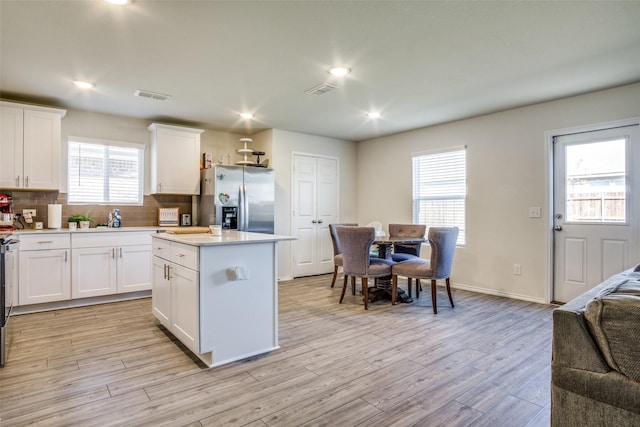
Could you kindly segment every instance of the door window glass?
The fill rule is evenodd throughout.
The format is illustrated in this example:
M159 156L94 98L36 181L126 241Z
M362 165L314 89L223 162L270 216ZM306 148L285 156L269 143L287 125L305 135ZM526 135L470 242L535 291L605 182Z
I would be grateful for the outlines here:
M566 222L617 223L626 223L626 142L624 138L614 140L567 145L565 154L566 164Z

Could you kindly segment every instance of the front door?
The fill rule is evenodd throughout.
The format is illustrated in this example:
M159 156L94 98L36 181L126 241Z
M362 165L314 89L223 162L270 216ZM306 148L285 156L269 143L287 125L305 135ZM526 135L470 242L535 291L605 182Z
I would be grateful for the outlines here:
M639 165L638 126L628 126L616 128L565 135L554 138L554 270L553 301L567 302L597 285L607 278L640 262L639 222L640 218L638 195L640 190L638 169Z

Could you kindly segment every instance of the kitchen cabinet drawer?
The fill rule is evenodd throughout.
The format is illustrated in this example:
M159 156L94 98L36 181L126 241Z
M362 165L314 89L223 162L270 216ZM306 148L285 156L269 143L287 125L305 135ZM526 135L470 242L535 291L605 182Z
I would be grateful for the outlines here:
M160 239L154 239L152 244L153 248L153 255L161 258L167 260L171 260L171 243Z
M197 247L183 244L179 243L171 242L171 261L177 264L193 270L198 270L198 256L199 252Z
M39 233L32 235L19 235L20 245L20 251L39 250L64 249L70 248L70 239L68 233L52 234L40 234Z
M80 231L71 233L72 245L74 249L80 248L103 247L117 246L136 245L151 245L151 231L131 232L125 231L103 232L84 232Z

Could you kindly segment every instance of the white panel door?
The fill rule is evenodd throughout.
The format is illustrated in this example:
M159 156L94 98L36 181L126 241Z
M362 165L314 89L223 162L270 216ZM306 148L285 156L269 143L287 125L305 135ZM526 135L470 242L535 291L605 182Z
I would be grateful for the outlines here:
M337 159L304 155L295 155L293 163L292 233L297 239L292 243L293 251L293 276L298 277L328 273L333 271L333 260L332 245L328 225L337 222L338 200L338 174Z
M1 107L0 112L0 188L21 188L24 177L23 170L23 109L10 107Z
M31 189L47 189L58 190L60 186L60 162L61 140L61 118L59 114L49 112L24 110L24 187Z
M152 262L153 266L152 273L153 278L152 299L152 313L161 323L166 328L170 330L171 328L171 291L170 280L168 276L168 270L169 262L157 256L154 256Z
M116 263L117 252L115 247L99 247L95 248L81 248L72 250L72 275L71 279L72 287L72 292L71 296L73 299L115 294L117 290Z
M553 301L567 302L597 285L610 276L631 267L640 261L640 216L638 194L640 190L638 169L639 165L638 125L560 136L554 142L554 272Z
M70 258L68 249L58 249L56 250L19 251L19 305L25 305L67 300L71 298L70 272Z
M117 292L122 293L152 289L152 252L151 245L130 245L128 246L121 246L117 248Z

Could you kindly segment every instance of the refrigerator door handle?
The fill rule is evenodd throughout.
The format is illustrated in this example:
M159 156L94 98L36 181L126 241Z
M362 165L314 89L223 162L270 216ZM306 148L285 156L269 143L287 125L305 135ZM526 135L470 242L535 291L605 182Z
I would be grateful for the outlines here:
M238 229L240 231L247 231L247 225L248 217L245 187L242 183L239 187L238 212L238 219L237 217Z

